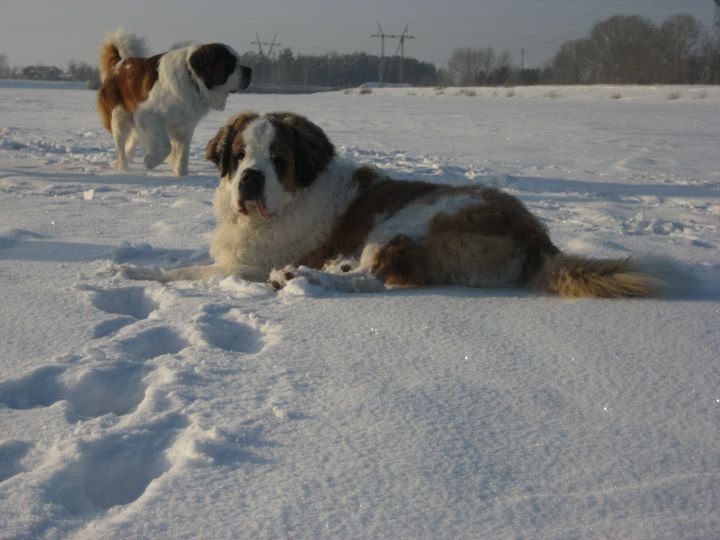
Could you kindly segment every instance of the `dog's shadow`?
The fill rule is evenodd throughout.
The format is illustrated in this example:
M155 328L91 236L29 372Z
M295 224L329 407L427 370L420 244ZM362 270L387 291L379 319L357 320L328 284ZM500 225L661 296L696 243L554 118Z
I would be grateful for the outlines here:
M181 177L174 176L169 171L149 172L136 164L137 170L119 172L112 169L106 173L90 175L80 172L44 172L32 170L6 169L0 172L3 177L14 177L48 181L54 183L74 183L83 184L87 188L97 185L125 187L129 185L140 186L145 189L152 188L181 187L206 188L213 191L217 185L218 180L213 167L204 167L203 174L198 174Z
M209 255L207 250L196 251L184 249L168 249L154 248L146 244L113 246L102 244L96 244L51 240L44 237L32 237L25 236L17 238L0 238L0 260L31 261L62 263L72 263L108 260L118 264L131 264L141 266L161 266L170 268L187 264L196 264L209 261Z

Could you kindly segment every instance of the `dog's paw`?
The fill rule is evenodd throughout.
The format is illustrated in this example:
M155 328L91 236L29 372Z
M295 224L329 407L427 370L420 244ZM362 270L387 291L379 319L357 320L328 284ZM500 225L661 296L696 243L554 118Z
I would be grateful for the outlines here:
M144 160L144 164L147 169L151 170L155 168L161 164L165 160L165 156L162 155L162 153L153 153L145 155Z
M351 272L358 268L359 264L359 260L356 258L340 256L334 259L329 260L325 262L322 268L323 272L335 274L342 274Z
M281 269L272 269L268 278L268 283L273 290L278 291L284 288L291 280L296 278L300 272L300 268L290 265L289 265Z

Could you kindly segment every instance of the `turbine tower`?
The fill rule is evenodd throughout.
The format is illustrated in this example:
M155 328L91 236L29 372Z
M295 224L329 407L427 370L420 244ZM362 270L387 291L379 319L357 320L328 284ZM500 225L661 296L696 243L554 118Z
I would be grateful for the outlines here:
M716 44L720 43L720 0L714 0L715 5L714 18L714 37Z

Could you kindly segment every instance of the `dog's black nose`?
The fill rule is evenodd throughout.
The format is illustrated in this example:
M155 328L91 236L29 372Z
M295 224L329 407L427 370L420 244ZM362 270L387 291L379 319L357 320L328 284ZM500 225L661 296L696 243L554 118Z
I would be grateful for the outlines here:
M242 172L239 185L240 194L242 199L247 201L263 199L264 191L265 174L256 169L247 169Z

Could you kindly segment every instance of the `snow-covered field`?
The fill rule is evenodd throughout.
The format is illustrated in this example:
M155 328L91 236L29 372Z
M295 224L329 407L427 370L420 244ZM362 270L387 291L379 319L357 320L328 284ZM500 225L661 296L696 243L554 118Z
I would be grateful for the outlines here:
M310 95L243 95L231 97L226 112L210 114L196 129L188 179L170 177L165 166L149 174L137 164L125 175L112 170L112 141L97 119L93 92L71 87L3 82L0 87L0 538L717 538L720 534L720 219L720 88L631 88L378 89ZM568 301L520 290L430 289L351 295L295 286L275 294L264 285L230 277L205 284L133 282L115 274L118 263L168 267L204 258L213 226L211 198L216 179L212 165L203 161L204 144L228 116L242 109L290 110L307 115L327 131L342 154L385 167L394 176L460 184L483 182L508 189L545 220L557 245L572 252L602 256L650 255L674 258L692 286L677 294L656 299Z

